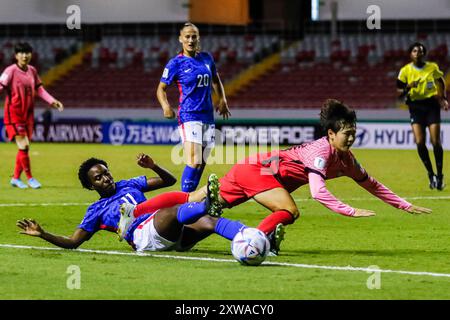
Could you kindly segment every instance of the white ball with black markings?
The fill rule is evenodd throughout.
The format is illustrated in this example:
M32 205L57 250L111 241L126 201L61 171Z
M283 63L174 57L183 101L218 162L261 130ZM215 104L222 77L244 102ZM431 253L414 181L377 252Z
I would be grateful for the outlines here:
M232 241L231 246L231 251L234 258L239 262L244 265L248 265L255 266L260 265L266 258L269 252L270 248L270 244L268 239L266 235L262 231L255 228L244 228L237 233Z

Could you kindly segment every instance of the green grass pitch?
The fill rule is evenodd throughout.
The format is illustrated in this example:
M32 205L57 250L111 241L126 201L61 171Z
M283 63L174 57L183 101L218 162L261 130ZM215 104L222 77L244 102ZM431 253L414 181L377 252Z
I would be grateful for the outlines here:
M288 227L280 256L266 259L271 263L256 267L244 267L232 261L229 242L215 234L201 242L190 252L155 253L155 255L169 255L174 258L133 255L130 247L125 243L118 242L114 234L104 231L98 233L79 249L129 253L124 255L65 250L44 250L9 247L5 245L57 248L38 238L20 235L15 223L19 218L34 217L47 231L69 236L82 219L88 204L97 199L97 194L81 188L77 178L78 165L89 156L106 159L116 180L152 173L135 165L135 155L139 152L148 153L161 165L171 170L180 178L183 166L171 163L169 146L119 146L63 144L32 144L31 152L33 173L44 186L39 190L19 190L8 185L17 149L14 144L0 144L0 191L0 299L257 299L261 300L296 299L450 299L450 197L447 189L443 191L429 190L426 175L415 150L354 150L355 155L369 173L397 193L415 204L434 209L431 215L414 216L385 204L345 177L327 182L332 193L352 206L374 210L378 215L368 218L348 218L332 212L310 198L307 185L293 193L302 216L295 224ZM224 216L255 226L268 214L267 210L253 202L248 202L225 212ZM221 177L231 165L211 164L206 170L202 180L203 185L208 173L215 172ZM80 289L70 289L71 265L80 270ZM449 159L450 153L446 152L444 173L450 173ZM386 272L375 274L364 269L374 266ZM368 289L367 282L379 284L379 288ZM179 183L166 190L179 190ZM189 260L177 258L179 256L194 258ZM219 260L200 260L213 257ZM338 270L326 267L345 267ZM151 191L147 197L157 194Z

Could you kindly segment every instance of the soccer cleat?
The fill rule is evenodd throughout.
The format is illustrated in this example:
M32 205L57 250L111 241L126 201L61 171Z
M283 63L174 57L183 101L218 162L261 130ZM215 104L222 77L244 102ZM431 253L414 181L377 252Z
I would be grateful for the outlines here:
M284 240L285 228L283 224L279 223L276 227L274 231L269 234L268 237L270 244L270 251L269 255L272 256L278 256L280 249L281 242Z
M128 203L122 203L120 207L120 214L121 216L118 225L117 233L119 238L119 242L123 240L131 224L135 219L135 218L133 213L136 206L132 204Z
M29 180L28 178L28 184L31 188L36 189L41 188L41 184L34 178L30 178Z
M443 182L443 178L444 176L442 175L438 176L436 176L436 189L440 191L442 191L445 187L446 186L444 180Z
M437 186L437 177L433 174L428 174L429 182L429 188L431 189L435 189Z
M222 212L222 207L219 200L219 188L220 186L218 178L216 174L210 174L208 178L207 189L207 195L205 200L207 209L210 216L218 217L221 216Z
M10 184L14 187L17 187L21 189L25 189L28 188L28 185L27 185L19 179L13 178L10 180Z

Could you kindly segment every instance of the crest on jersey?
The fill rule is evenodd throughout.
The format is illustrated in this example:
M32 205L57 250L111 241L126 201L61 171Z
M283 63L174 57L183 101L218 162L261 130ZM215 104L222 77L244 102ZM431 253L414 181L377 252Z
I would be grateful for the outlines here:
M324 159L320 157L316 157L314 160L314 166L318 169L324 169L326 165L326 160L324 160Z

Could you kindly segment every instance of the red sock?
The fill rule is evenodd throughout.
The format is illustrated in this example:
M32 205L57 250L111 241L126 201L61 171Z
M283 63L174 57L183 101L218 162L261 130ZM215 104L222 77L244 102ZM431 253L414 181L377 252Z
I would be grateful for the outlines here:
M19 150L18 153L18 157L20 161L22 168L26 175L28 180L29 179L32 178L31 168L29 155L28 150Z
M292 224L295 220L291 213L285 210L281 210L272 213L268 216L259 224L257 228L262 231L266 234L270 234L271 232L275 230L276 226L280 223L284 225Z
M14 171L13 178L18 179L19 179L21 174L23 170L21 162L21 158L20 157L21 153L19 152L22 150L18 150L16 157L15 166Z
M174 191L172 192L168 192L158 195L143 202L137 205L134 211L134 215L136 218L144 214L154 212L159 209L166 208L174 206L178 204L183 204L187 202L190 194L186 192Z

